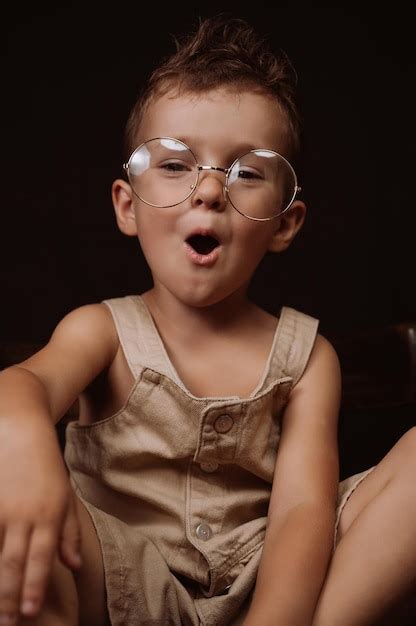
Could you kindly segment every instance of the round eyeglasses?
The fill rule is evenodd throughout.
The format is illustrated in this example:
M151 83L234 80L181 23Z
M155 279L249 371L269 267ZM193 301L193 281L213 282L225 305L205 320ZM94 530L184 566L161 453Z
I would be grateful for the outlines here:
M135 195L146 204L160 208L173 207L185 201L197 188L201 171L213 170L225 173L224 196L239 213L250 220L263 221L274 219L289 209L300 190L295 172L288 160L274 150L262 149L251 150L236 158L229 168L199 164L192 150L182 141L169 137L161 137L148 140L137 147L123 166Z

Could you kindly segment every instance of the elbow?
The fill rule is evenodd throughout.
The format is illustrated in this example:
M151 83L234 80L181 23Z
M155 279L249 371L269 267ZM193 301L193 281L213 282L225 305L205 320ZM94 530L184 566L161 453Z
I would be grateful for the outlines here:
M40 378L32 371L24 366L24 363L20 363L18 364L12 365L4 369L0 374L9 377L14 380L18 382L25 382L30 385L37 386L43 389L45 388Z
M46 387L41 379L34 373L30 370L26 368L22 364L18 364L7 367L0 372L0 387L5 390L9 396L12 394L16 397L20 397L23 399L30 396L46 405L50 409L50 405Z

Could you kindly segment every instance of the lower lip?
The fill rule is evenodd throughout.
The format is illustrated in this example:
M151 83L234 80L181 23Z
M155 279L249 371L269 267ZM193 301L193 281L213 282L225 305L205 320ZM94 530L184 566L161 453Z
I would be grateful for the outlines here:
M219 256L220 250L220 246L218 246L214 249L208 254L203 255L198 253L185 241L185 249L188 256L193 263L197 265L208 267L214 265L217 260Z

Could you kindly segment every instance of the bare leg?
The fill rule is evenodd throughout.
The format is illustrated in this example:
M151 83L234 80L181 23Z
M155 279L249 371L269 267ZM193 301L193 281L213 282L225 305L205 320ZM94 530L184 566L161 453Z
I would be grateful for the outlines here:
M53 569L43 608L35 620L23 618L19 621L19 626L110 626L107 612L104 579L104 572L100 545L91 518L81 501L76 498L77 508L81 529L83 566L75 575L56 558Z
M405 626L405 621L396 622L393 614L402 610L402 603L412 601L412 596L416 595L416 496L414 486L414 479L416 471L416 428L412 428L402 437L368 477L359 485L348 501L342 514L340 528L341 537L329 567L314 616L313 626L377 626L383 624L387 614L392 615L390 624L398 623Z

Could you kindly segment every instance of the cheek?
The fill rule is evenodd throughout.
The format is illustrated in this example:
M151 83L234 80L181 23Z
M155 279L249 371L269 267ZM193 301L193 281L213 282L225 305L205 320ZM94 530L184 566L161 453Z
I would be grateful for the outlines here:
M149 206L145 205L139 207L136 212L137 236L143 253L152 272L157 274L164 273L174 267L174 262L166 264L166 258L174 259L178 242L178 238L176 234L177 224L177 216Z
M260 258L265 254L271 242L276 227L272 227L270 222L256 222L247 220L247 223L238 223L234 231L236 239L239 243L242 249L244 249L246 253L253 257Z
M172 231L172 226L170 223L169 215L165 215L161 212L149 206L141 204L135 211L138 237L143 248L147 248L153 245L158 245L159 242L164 239L167 234Z

